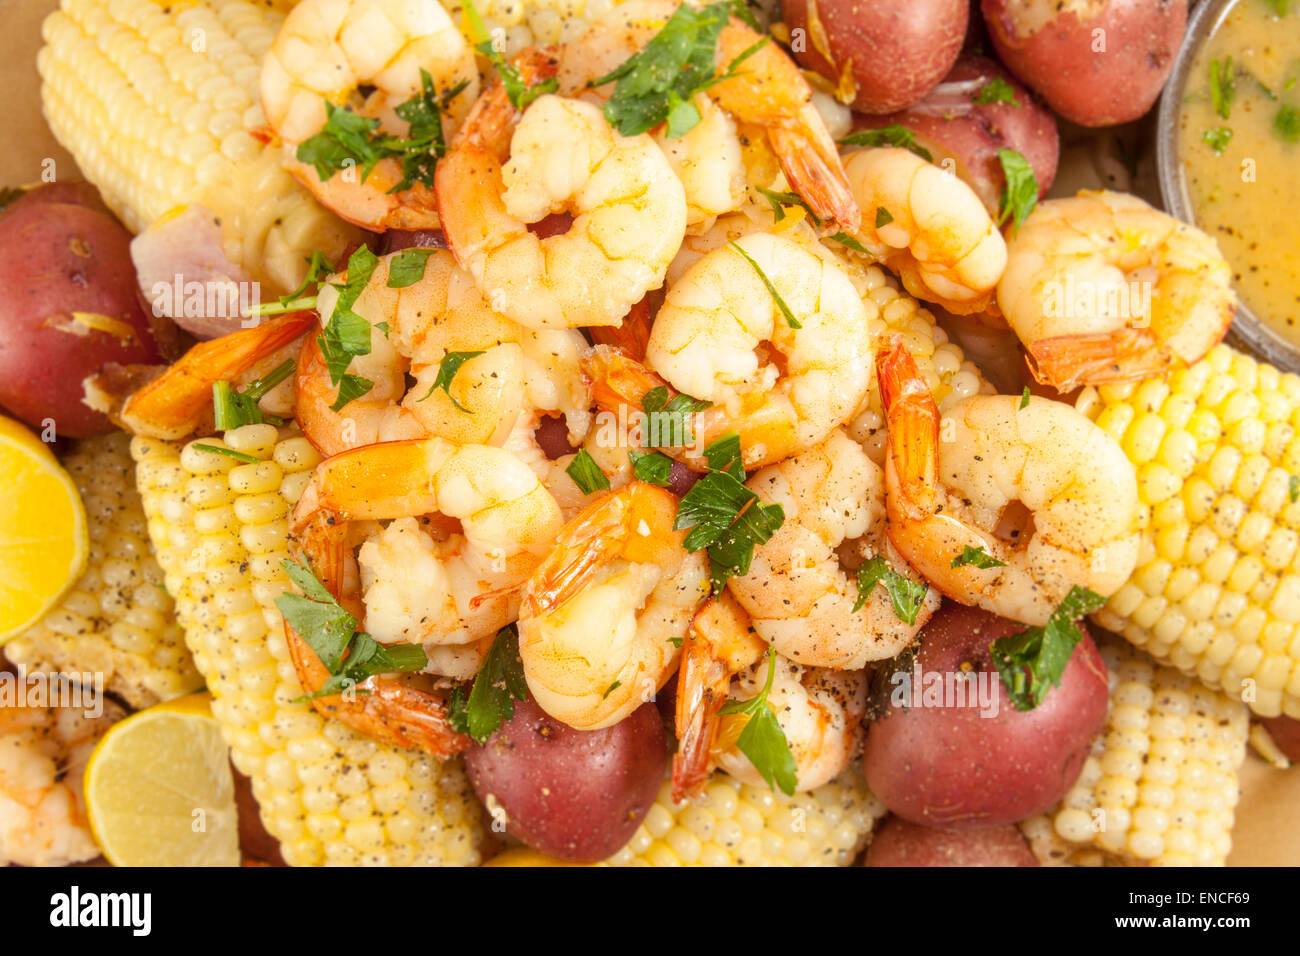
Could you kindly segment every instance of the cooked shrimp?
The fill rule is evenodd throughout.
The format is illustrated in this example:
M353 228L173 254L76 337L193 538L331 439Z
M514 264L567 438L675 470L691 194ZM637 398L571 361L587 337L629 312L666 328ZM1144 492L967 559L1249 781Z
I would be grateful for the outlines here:
M896 272L912 295L960 314L987 311L1007 261L1006 245L1000 231L972 189L955 176L901 148L871 148L852 152L846 163L847 176L864 215L857 236L875 256Z
M871 339L864 305L844 271L784 237L755 233L702 257L671 287L655 319L646 352L646 365L679 391L713 404L696 418L698 445L729 430L739 431L746 468L777 461L819 442L854 414L866 395L870 382ZM642 394L655 386L653 377L645 377ZM783 314L779 302L788 308L796 326ZM639 405L641 394L626 397Z
M578 451L586 451L605 476L612 490L618 490L634 478L628 452L639 447L639 433L632 429L627 445L606 441L599 431L593 433L575 451L551 457L536 437L545 415L536 409L520 416L502 446L528 465L555 499L567 521L604 494L604 489L588 493L583 491L568 471Z
M1137 474L1117 442L1069 405L1035 396L1026 404L1019 396L977 395L951 405L941 419L929 389L906 349L896 343L881 353L877 363L887 417L886 496L889 538L927 580L951 598L1024 623L1042 626L1075 584L1109 597L1127 580L1136 563L1140 541ZM952 565L968 548L978 549L1001 565L985 568L969 563Z
M686 203L683 187L667 160L648 135L624 138L610 128L598 107L584 101L541 95L517 120L500 84L486 92L465 124L451 153L437 165L436 184L446 237L459 263L469 271L493 310L534 329L616 325L647 292L662 285L665 270L686 232ZM527 227L561 211L575 216L567 232L540 238ZM502 156L510 157L503 170Z
M1002 313L1030 354L1035 377L1063 392L1084 385L1131 381L1196 362L1225 336L1237 308L1230 268L1211 237L1127 194L1098 191L1040 203L1010 241L1007 267L996 292Z
M478 75L473 51L441 4L434 0L304 0L288 13L263 61L260 85L262 104L270 128L285 144L285 167L327 207L346 220L369 230L436 228L438 222L432 189L418 182L403 191L391 192L404 178L398 159L383 158L361 179L361 171L345 169L324 180L312 165L297 159L297 148L327 125L325 102L354 109L361 116L380 121L379 129L394 136L407 137L410 128L394 109L422 92L421 70L429 73L440 95L461 88L443 107L450 126L463 120L478 92Z
M599 498L564 526L552 550L524 585L519 618L520 653L530 691L546 713L578 729L599 729L617 723L654 695L673 673L680 652L673 642L684 637L695 611L709 590L708 569L703 552L687 552L682 544L686 533L673 529L678 499L664 489L636 481Z
M875 586L857 611L859 593L855 576L842 566L839 551L847 551L859 559L880 553L898 573L914 579L916 574L881 542L885 502L882 471L856 442L837 429L821 444L751 475L746 485L765 502L781 504L786 518L769 541L755 546L749 573L729 579L729 590L752 619L756 633L775 648L778 654L798 664L856 670L870 661L893 657L909 644L939 604L939 595L931 591L922 598L913 624L900 619L885 588Z
M0 864L17 864L25 866L62 866L92 859L101 853L89 830L83 788L83 774L92 750L108 727L123 716L121 709L106 701L103 714L92 719L81 708L28 706L21 703L0 707Z
M564 414L572 441L581 442L591 419L579 365L586 343L577 330L529 330L489 310L469 275L459 268L449 252L437 250L426 260L422 279L397 289L388 285L392 263L401 253L382 256L351 310L371 323L371 353L354 357L348 371L372 381L372 390L335 412L336 390L315 340L305 343L298 367L298 420L308 438L327 456L365 443L436 436L458 443L501 444L525 409ZM462 363L447 389L434 388L444 356L452 352L480 352ZM331 315L338 293L333 284L347 278L344 272L323 285L317 304L322 316ZM408 392L407 372L415 378Z
M234 381L279 360L281 351L297 349L296 340L314 327L316 319L312 312L294 312L272 318L260 325L197 344L162 374L134 392L126 401L120 416L122 423L135 434L169 440L184 438L201 427L206 416L211 414L213 385L222 381Z
M460 646L489 637L512 619L516 604L512 593L536 566L562 526L558 507L527 466L502 449L477 445L456 445L437 438L360 447L321 462L293 512L290 533L323 583L345 606L358 607L357 590L364 587L364 624L378 641ZM370 735L439 755L456 751L466 742L447 727L442 699L401 679L378 675L359 685L366 695L336 695L312 698L316 709ZM328 675L316 654L286 625L292 656L300 679L308 693L320 689ZM361 548L359 577L351 556L351 522L399 518ZM433 514L460 521L460 530L439 543L414 519Z

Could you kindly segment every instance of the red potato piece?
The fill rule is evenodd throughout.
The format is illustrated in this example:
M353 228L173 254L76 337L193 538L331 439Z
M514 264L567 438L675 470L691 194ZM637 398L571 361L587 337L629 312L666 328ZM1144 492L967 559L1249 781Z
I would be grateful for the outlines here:
M50 203L61 203L80 206L110 215L111 211L103 201L99 191L91 184L84 181L67 181L47 184L27 191L3 209L5 213L35 205Z
M1019 830L1014 825L968 830L944 830L920 826L897 817L892 816L875 830L863 862L866 867L969 867L997 866L1026 867L1040 865Z
M1007 67L1044 98L1057 113L1078 124L1096 128L1127 122L1141 116L1154 104L1171 70L1185 31L1188 3L1183 0L982 0L982 11L994 48Z
M1300 762L1300 720L1283 716L1274 718L1262 718L1261 722L1267 731L1271 739L1288 759L1294 762Z
M151 364L160 361L148 318L141 306L129 252L130 234L113 218L88 206L59 202L30 201L35 191L0 217L0 332L0 402L19 418L40 430L52 419L57 434L78 438L112 430L109 418L82 403L83 381L108 363Z
M1006 179L997 152L1007 148L1023 154L1033 169L1039 188L1039 198L1045 197L1055 178L1060 152L1059 134L1053 114L1000 64L989 58L964 53L941 83L920 102L904 111L883 116L858 116L854 131L898 124L917 133L918 143L932 154L934 163L946 167L951 160L953 170L972 187L991 214L997 216ZM1010 86L1013 102L974 103L975 97L998 78Z
M1105 722L1108 691L1107 668L1089 635L1076 646L1060 682L1033 711L1018 711L1010 701L989 655L992 641L1024 630L1024 625L948 601L922 631L915 667L921 669L920 695L933 673L945 680L973 672L977 677L966 686L985 687L982 702L962 707L957 701L922 701L922 706L898 706L896 701L911 701L908 688L916 670L905 681L894 675L890 712L869 725L863 765L869 787L893 813L916 824L956 829L998 826L1018 821L1045 810L1061 799L1078 777L1092 741Z
M951 68L960 51L966 31L969 12L967 0L783 0L783 19L791 31L791 47L799 63L821 74L842 89L854 90L852 106L865 113L887 113L901 110L923 98Z
M495 803L505 812L508 832L539 851L571 862L594 862L610 856L625 845L652 806L667 771L667 751L663 723L654 703L644 704L617 725L594 731L578 731L547 715L532 699L514 704L514 715L481 747L472 747L464 756L468 776L479 797L490 810Z

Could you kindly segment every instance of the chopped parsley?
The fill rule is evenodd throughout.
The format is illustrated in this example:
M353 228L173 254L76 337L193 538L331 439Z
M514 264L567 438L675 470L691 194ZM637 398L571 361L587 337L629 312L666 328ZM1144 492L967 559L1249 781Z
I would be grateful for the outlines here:
M1005 176L1006 183L1002 195L998 223L1000 227L1009 219L1014 219L1014 226L1016 230L1037 205L1039 188L1032 167L1021 153L1008 149L999 149L997 155Z
M1283 104L1278 110L1274 119L1274 128L1279 137L1290 144L1300 142L1300 111L1290 104Z
M658 386L646 393L641 402L643 412L647 415L648 425L643 436L643 443L647 448L680 447L694 442L693 433L688 420L690 416L709 407L712 403L683 394L679 394L669 399L667 386Z
M714 471L724 471L734 475L744 475L743 460L738 432L730 432L715 440L706 447L704 455L710 469Z
M610 694L619 687L622 686L620 681L615 680L605 691L602 696L602 700L607 699Z
M423 401L431 397L436 390L441 389L445 392L452 403L457 409L468 414L473 414L470 410L461 405L450 392L450 385L463 364L469 360L484 354L483 350L475 351L451 351L446 353L440 361L438 372L433 383L426 394L417 401Z
M672 464L672 459L658 451L644 452L636 450L629 452L629 460L632 465L635 478L640 481L662 487L668 487L669 483Z
M389 272L386 284L388 288L400 289L410 287L423 279L428 260L436 250L419 248L409 248L400 252L390 260Z
M768 277L756 261L735 241L729 241L728 245L749 263L764 285L787 322L788 326L793 329L800 329L802 326Z
M599 490L610 490L610 484L608 478L586 449L580 449L566 468L565 471L584 494L591 494Z
M911 580L893 570L883 556L878 555L865 562L857 571L857 582L858 596L852 609L853 613L863 608L877 584L884 586L896 617L908 625L914 625L929 588L924 583Z
M213 394L215 426L218 431L227 431L248 424L257 424L268 422L279 425L284 423L279 417L265 415L258 405L259 400L292 374L297 366L293 359L288 359L261 378L250 383L241 390L234 389L228 382L222 381L213 384Z
M1075 585L1052 614L1047 623L1040 627L1031 627L1014 635L994 641L991 648L994 663L1015 707L1022 711L1032 710L1042 702L1051 686L1059 686L1061 678L1075 647L1084 636L1075 623L1079 618L1096 610L1105 604L1105 598L1087 589Z
M1215 127L1206 130L1202 135L1202 140L1213 149L1215 153L1222 154L1232 139L1233 131L1227 127Z
M756 186L758 192L764 197L772 208L776 223L784 220L787 214L786 207L793 206L802 208L816 225L820 226L821 221L813 212L804 199L794 192L779 192Z
M697 9L685 4L679 6L662 28L647 44L612 72L591 82L592 88L615 82L615 89L602 108L606 119L622 136L634 136L666 123L669 138L681 137L702 119L692 101L694 95L736 75L739 66L770 40L764 37L738 55L720 75L716 69L717 42L723 28L744 4L728 0L722 0Z
M988 554L983 548L968 545L963 548L962 552L952 559L949 567L956 568L966 565L970 565L982 569L988 569L1006 566L1006 563Z
M1000 76L996 76L991 79L972 96L972 102L976 104L986 104L1002 102L1017 108L1021 106L1016 99L1014 89L1009 82Z
M1235 95L1235 72L1231 56L1222 60L1212 59L1209 66L1211 103L1215 113L1225 120L1229 118Z
M877 229L881 228L893 222L894 218L890 212L884 207L878 207L876 212L875 221L875 225Z
M329 695L358 684L376 674L420 670L428 664L425 652L419 645L407 644L385 647L366 634L357 630L358 622L334 597L307 566L287 559L281 565L304 595L285 593L276 598L276 604L285 620L298 636L313 650L331 675L320 689L302 699Z
M1290 501L1294 502L1300 499L1300 476L1290 475L1288 482L1288 494Z
M558 80L554 76L531 86L523 80L517 68L506 61L502 53L496 49L483 21L471 0L466 0L465 12L474 34L481 39L475 46L476 50L491 62L498 73L511 104L518 110L522 110L543 94L555 92L558 88Z
M844 232L838 232L829 237L833 240L858 253L867 254L868 251L858 240Z
M881 128L861 131L849 135L837 141L842 145L874 147L892 146L907 149L927 162L933 162L933 155L917 142L915 132L899 124L891 124Z
M306 295L308 289L317 285L336 270L319 250L314 250L308 259L308 269L300 285L293 291L281 297L274 303L259 304L249 309L249 315L269 315L316 308L316 294Z
M346 372L354 356L370 354L371 325L369 321L351 310L378 264L378 258L363 244L350 257L347 266L347 278L344 283L330 283L339 293L332 313L317 339L333 385L339 388L338 396L331 408L337 412L350 401L367 393L374 384L369 380Z
M208 444L194 443L191 447L204 452L220 455L234 459L241 462L250 463L257 463L263 460L254 456L228 448Z
M1289 7L1289 0L1264 0L1271 8L1277 17L1282 17L1286 15Z
M787 795L793 795L797 782L797 766L789 747L788 741L768 700L775 676L775 649L769 646L767 657L767 677L762 691L751 700L728 700L722 706L720 714L742 714L749 718L736 741L736 748L747 757L772 790L778 788Z
M1017 409L1022 410L1028 407L1031 401L1032 395L1030 388L1026 385L1022 392L1021 399Z
M515 625L509 625L498 631L467 696L462 685L453 690L450 701L449 722L455 731L467 734L481 745L506 721L514 716L514 701L525 701L528 696Z

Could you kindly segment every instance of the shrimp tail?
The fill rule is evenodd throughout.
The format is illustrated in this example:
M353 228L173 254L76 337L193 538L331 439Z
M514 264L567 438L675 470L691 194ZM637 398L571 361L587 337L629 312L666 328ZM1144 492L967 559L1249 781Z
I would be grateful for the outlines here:
M591 327L588 331L595 344L618 348L636 362L644 361L653 323L653 316L648 295L634 305L619 326L601 326Z
M1030 369L1036 380L1063 393L1070 392L1084 384L1102 385L1134 381L1166 372L1185 365L1170 349L1160 347L1152 330L1123 328L1113 333L1070 335L1037 340L1029 344Z
M920 373L911 354L901 342L893 340L877 358L877 368L888 427L888 456L905 493L901 505L920 520L934 512L933 500L938 479L939 412L928 385Z
M842 163L833 143L828 144L817 142L821 137L812 138L799 132L773 128L769 130L769 139L785 174L797 192L807 203L817 217L834 223L844 232L855 235L861 224L860 209L850 186Z
M611 345L598 345L582 358L581 364L583 375L591 394L592 401L603 410L616 411L621 405L640 409L645 395L658 387L666 388L670 399L678 393L666 382L639 361L629 357L621 348Z

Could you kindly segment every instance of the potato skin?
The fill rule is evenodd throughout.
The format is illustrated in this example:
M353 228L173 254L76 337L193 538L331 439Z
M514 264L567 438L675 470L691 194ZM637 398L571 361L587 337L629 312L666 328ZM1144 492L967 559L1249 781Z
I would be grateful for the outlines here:
M1300 720L1284 716L1273 718L1261 718L1261 722L1276 745L1288 759L1294 762L1300 762Z
M967 0L813 0L816 17L824 29L833 64L818 51L809 30L809 0L783 0L783 18L788 28L805 32L792 35L792 47L796 60L837 84L847 61L857 88L853 108L865 113L888 113L901 110L923 98L949 70L960 52L970 15Z
M1022 820L1055 804L1077 780L1092 741L1104 724L1108 692L1107 668L1089 635L1077 645L1058 686L1051 689L1037 709L1018 712L1007 696L990 657L991 642L1025 629L1021 624L948 601L922 630L916 661L923 674L971 671L989 674L990 702L997 701L996 715L982 718L979 706L890 706L887 714L869 725L863 765L869 787L893 813L908 821L927 826L961 829L998 826ZM887 689L901 697L906 684Z
M1095 0L1082 16L1054 0L982 0L982 11L993 44L1001 60L1059 114L1080 125L1098 127L1128 122L1143 115L1155 102L1171 70L1185 30L1188 6L1186 0ZM1104 51L1094 51L1094 46L1104 36Z
M46 184L26 192L3 209L6 213L32 205L48 203L60 203L80 206L110 215L112 215L96 188L88 182L80 180L71 180Z
M532 699L514 704L514 715L481 747L471 747L464 757L469 778L480 799L488 806L490 797L505 810L509 832L538 851L571 862L593 862L611 856L627 843L653 804L667 769L667 750L662 721L654 703L644 704L617 725L594 731L578 731L547 715Z
M45 419L53 419L57 434L76 437L106 433L113 428L107 417L82 403L82 380L110 362L148 364L160 360L148 319L142 308L129 252L130 234L110 216L88 205L41 199L39 189L14 203L0 218L0 358L0 402L17 417L40 430ZM100 314L125 323L131 331L123 336L91 328L73 319L73 312Z
M892 815L874 831L862 865L868 867L990 867L996 866L1027 867L1040 865L1015 825L965 830L944 830L920 826Z
M916 132L919 143L929 150L939 166L951 159L958 176L971 185L992 216L996 216L1006 181L997 152L1003 148L1020 152L1032 166L1039 188L1039 199L1045 197L1054 180L1059 158L1059 135L1053 114L1000 64L986 57L964 53L941 83L921 101L907 110L883 116L861 116L855 124L855 131L897 124ZM973 96L996 77L1010 84L1018 107L1006 102L974 103Z

